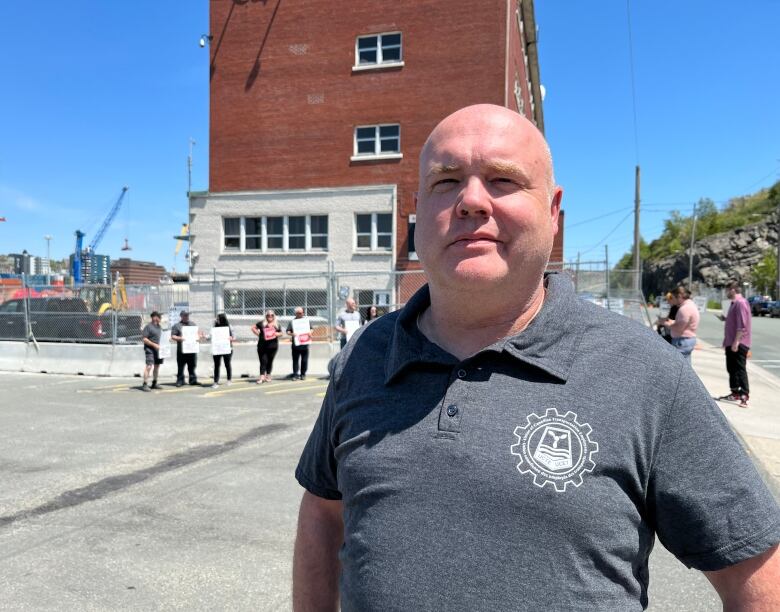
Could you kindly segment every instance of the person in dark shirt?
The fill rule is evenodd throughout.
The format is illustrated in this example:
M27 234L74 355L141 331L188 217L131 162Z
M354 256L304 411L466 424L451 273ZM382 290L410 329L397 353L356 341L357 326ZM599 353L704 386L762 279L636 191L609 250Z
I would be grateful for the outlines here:
M172 331L171 339L177 342L177 372L176 387L184 385L184 369L186 365L188 371L189 385L198 385L196 370L197 364L197 353L183 353L183 342L182 327L196 325L189 318L189 312L183 310L180 314L180 322L173 326Z
M161 316L159 312L155 311L150 314L151 322L144 327L142 335L145 357L142 391L148 391L159 388L157 383L159 367L164 360L159 357L160 344L162 332L160 325L161 320ZM152 384L149 388L148 381L150 373L152 376Z

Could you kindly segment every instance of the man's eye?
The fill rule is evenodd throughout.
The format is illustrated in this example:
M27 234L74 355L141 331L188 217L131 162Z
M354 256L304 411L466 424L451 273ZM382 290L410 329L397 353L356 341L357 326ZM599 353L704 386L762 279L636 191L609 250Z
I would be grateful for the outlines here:
M432 183L431 188L434 190L441 189L445 189L449 187L458 183L457 179L453 178L441 178Z
M497 177L492 179L491 180L492 183L505 184L516 184L516 180L508 177Z

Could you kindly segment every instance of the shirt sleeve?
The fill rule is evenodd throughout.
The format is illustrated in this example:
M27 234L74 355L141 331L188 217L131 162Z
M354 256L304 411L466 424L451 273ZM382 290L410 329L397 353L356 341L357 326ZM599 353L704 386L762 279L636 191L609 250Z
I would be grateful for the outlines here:
M738 307L736 311L736 315L735 319L736 325L735 331L744 330L747 328L746 321L746 317L752 317L747 301L745 301L738 304Z
M647 495L648 508L660 540L686 566L706 571L721 569L760 554L780 541L780 509L722 413L688 364L683 364L681 376L654 459Z
M338 488L337 477L337 465L335 457L332 430L335 402L333 383L331 380L318 417L300 458L295 474L297 481L309 492L319 497L332 500L340 500L342 496Z

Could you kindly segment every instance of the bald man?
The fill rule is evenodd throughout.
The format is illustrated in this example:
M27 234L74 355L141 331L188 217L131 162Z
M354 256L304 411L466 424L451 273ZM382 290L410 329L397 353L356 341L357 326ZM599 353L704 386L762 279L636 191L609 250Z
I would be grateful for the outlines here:
M522 116L501 107L480 104L454 112L434 129L421 151L416 236L417 251L429 282L402 309L358 330L337 358L323 406L295 473L304 489L295 548L293 601L295 610L472 610L640 610L648 606L648 558L656 535L684 564L705 571L729 610L780 610L779 554L780 511L728 425L685 360L650 330L577 298L570 282L560 275L544 275L558 225L562 191L554 182L550 152L540 132Z

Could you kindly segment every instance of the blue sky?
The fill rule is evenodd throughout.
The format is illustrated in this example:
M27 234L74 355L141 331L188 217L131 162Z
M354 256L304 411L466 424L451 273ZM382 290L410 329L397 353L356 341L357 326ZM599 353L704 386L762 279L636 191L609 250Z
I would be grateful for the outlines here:
M633 231L634 165L642 165L642 236L649 240L660 234L663 220L673 208L688 211L701 196L720 202L770 185L780 177L780 78L780 47L775 40L780 8L779 0L751 0L737 5L723 0L631 2L638 150L634 138L626 1L537 0L536 7L542 80L546 88L545 123L556 166L556 179L565 187L565 257L603 258L603 244L608 244L613 262L631 246ZM174 261L174 236L187 216L187 139L194 138L193 190L208 187L208 50L199 48L197 39L209 29L207 0L72 1L0 2L0 23L5 24L0 60L4 94L0 97L0 214L9 220L0 225L0 253L27 251L45 256L45 234L52 235L52 257L63 258L73 251L75 229L86 231L88 243L125 184L129 186L124 208L97 250L119 258L125 236L133 247L130 256L185 270L181 255Z

